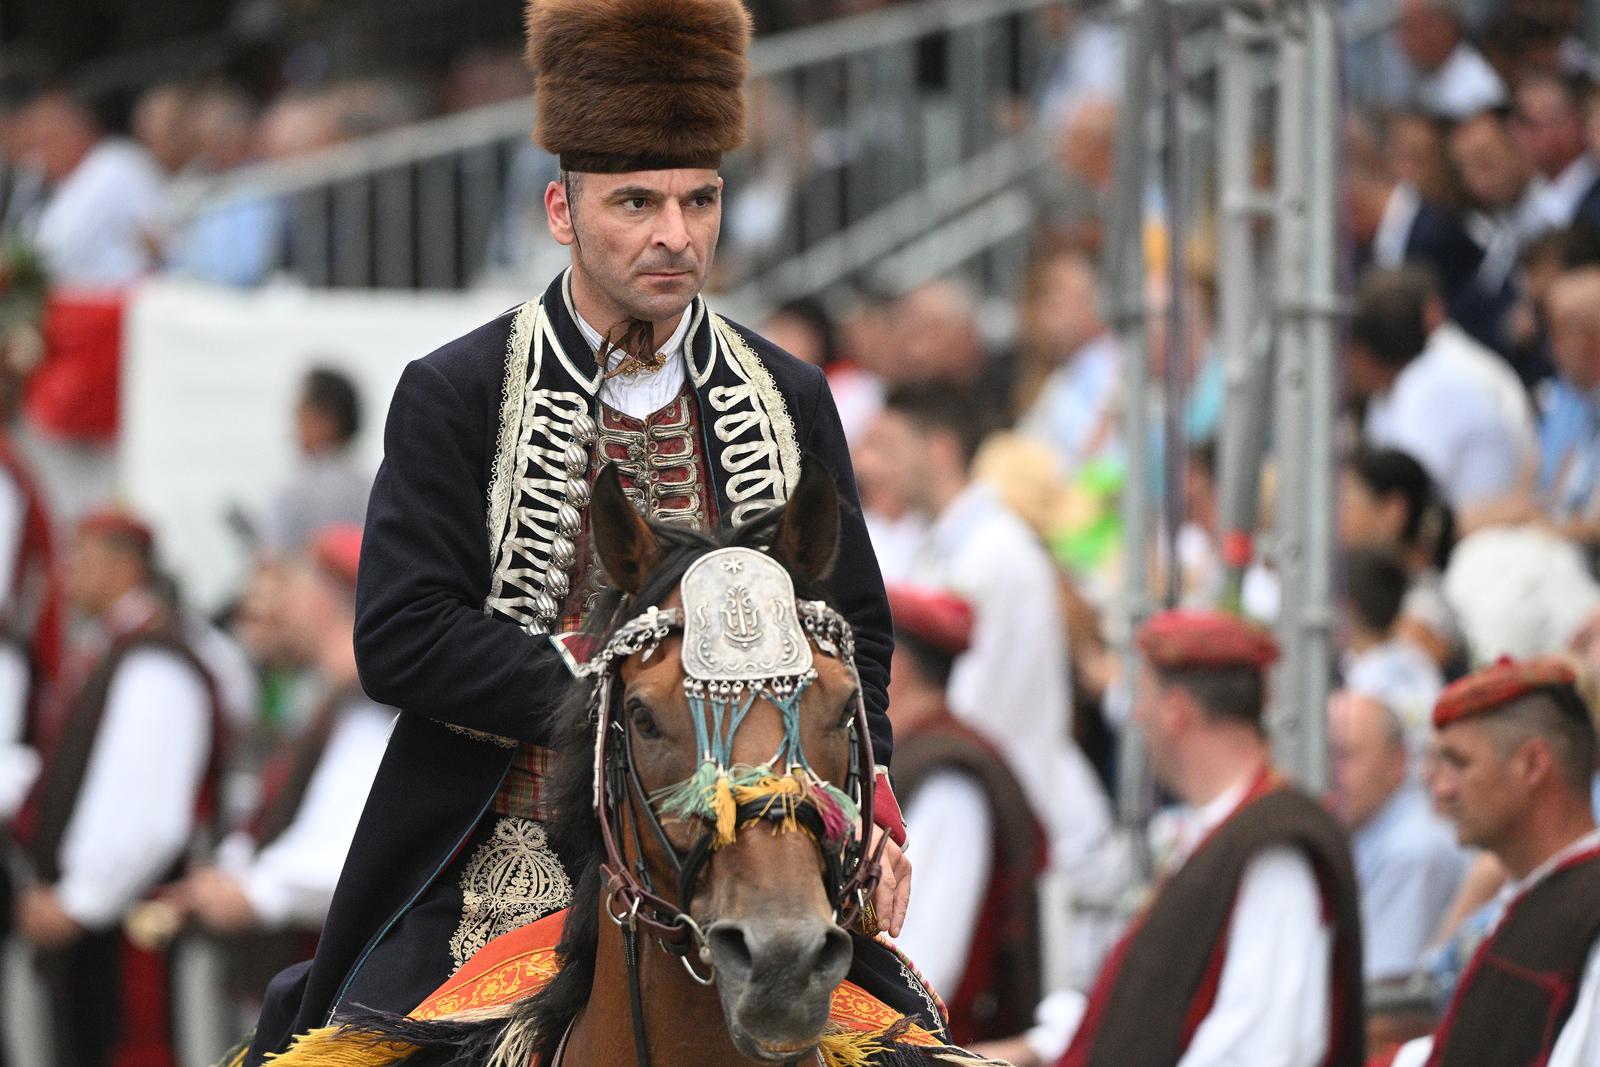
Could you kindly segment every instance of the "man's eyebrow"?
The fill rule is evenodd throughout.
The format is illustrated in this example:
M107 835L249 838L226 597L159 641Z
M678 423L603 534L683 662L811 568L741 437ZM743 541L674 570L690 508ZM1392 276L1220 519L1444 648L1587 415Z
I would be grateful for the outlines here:
M615 201L638 199L654 200L659 199L661 195L659 191L643 187L633 186L635 187L625 187L615 190L610 194L609 199Z
M704 196L715 196L720 192L719 188L715 183L711 183L691 191L688 195L688 198L696 198Z

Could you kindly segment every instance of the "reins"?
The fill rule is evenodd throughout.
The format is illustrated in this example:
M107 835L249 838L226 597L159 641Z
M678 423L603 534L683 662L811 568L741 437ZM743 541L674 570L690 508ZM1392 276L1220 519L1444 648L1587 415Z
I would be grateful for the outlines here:
M883 841L868 855L875 768L849 623L825 602L796 600L787 573L767 556L750 549L722 549L706 554L686 571L682 585L686 609L650 606L617 627L603 649L583 670L596 681L591 716L595 731L593 804L605 857L600 866L605 914L621 929L638 1067L651 1067L640 976L640 933L677 958L695 983L709 987L716 980L708 941L689 909L704 871L718 848L730 844L741 827L764 822L801 828L816 840L824 861L826 886L838 925L849 927L878 882ZM622 662L637 654L647 662L670 635L683 635L684 685L696 727L701 769L686 783L651 795L639 775L627 722L618 712L619 688L615 685ZM846 665L856 686L850 732L849 773L841 789L823 781L810 770L799 739L799 700L813 679L811 646ZM784 715L785 742L770 762L754 768L732 765L733 736L754 703L766 698ZM646 825L673 870L677 900L668 900L657 891L646 862L640 823ZM735 634L706 634L722 624L705 605L712 591L720 598L728 581L743 581L764 594L757 607L747 587L734 585L726 617ZM671 808L674 821L698 821L705 826L686 853L680 853L667 834L657 807ZM618 832L626 821L635 860L630 866ZM772 596L775 569L789 595ZM741 577L713 579L714 564ZM634 817L624 820L624 804Z

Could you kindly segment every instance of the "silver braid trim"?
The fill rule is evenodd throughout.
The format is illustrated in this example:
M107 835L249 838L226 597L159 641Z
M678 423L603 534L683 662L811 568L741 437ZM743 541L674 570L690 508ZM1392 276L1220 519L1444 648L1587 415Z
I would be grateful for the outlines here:
M715 415L711 428L723 447L721 461L728 478L727 489L732 511L728 521L737 526L784 503L799 481L800 460L795 427L782 395L769 371L741 335L719 316L713 315L713 343L722 345L728 366L744 383L733 387L713 387L707 394Z

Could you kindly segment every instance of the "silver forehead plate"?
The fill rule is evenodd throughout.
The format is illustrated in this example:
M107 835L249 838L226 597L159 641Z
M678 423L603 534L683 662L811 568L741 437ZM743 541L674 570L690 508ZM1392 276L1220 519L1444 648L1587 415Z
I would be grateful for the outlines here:
M704 555L689 567L679 583L685 618L681 657L683 667L688 677L709 682L746 682L805 674L814 666L811 648L796 613L793 583L787 571L769 556L748 548L725 548Z

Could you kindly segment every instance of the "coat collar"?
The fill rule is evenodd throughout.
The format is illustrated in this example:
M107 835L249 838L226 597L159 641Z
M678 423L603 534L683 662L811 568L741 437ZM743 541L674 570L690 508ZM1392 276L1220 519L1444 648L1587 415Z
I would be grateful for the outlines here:
M555 354L575 380L591 397L597 394L604 381L604 373L578 324L571 293L571 271L570 267L551 282L542 299L546 319L553 337ZM690 378L697 390L705 385L714 369L716 348L711 321L703 297L697 295L686 312L690 319L689 333L685 340L684 353Z

